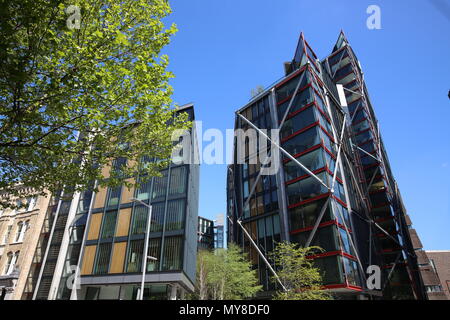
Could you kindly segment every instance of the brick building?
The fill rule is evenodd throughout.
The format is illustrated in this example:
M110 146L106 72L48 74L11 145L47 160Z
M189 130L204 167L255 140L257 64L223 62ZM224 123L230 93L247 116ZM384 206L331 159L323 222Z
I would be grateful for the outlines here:
M49 197L40 196L33 198L20 198L12 199L19 208L15 209L0 209L0 300L13 300L20 299L25 287L28 273L33 263L33 255L37 246L40 231L44 221L45 213L49 203ZM3 195L3 197L8 197L8 195Z
M440 281L441 286L442 290L445 294L447 299L450 300L450 250L434 250L430 251L425 251L430 263L430 264L436 273Z

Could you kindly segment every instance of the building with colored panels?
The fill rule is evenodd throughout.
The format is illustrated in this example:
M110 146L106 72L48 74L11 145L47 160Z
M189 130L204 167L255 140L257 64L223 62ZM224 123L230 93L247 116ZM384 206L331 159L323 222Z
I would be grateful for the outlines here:
M116 299L131 300L140 297L140 285L143 273L142 266L149 206L152 208L147 257L152 257L148 260L145 275L144 299L178 299L194 289L196 263L199 172L199 165L192 161L196 146L195 129L193 127L190 149L182 152L189 151L190 163L171 163L169 167L161 171L161 177L153 177L144 182L137 188L129 188L124 185L114 188L99 188L98 192L78 192L54 197L53 205L47 211L48 228L43 228L41 233L42 241L35 255L36 267L28 276L28 289L24 294L23 299ZM112 170L118 170L127 163L127 159L115 159L110 167L103 168L103 175L106 179ZM194 120L194 111L192 103L179 108L179 112L187 112L190 120ZM149 154L142 162L155 160ZM128 178L131 183L140 177Z
M248 142L234 146L234 164L228 166L227 192L228 240L239 243L249 254L267 294L277 287L270 279L272 275L254 245L266 256L278 241L290 241L305 246L318 246L324 249L311 257L323 275L325 287L340 298L424 299L424 293L415 255L404 218L405 212L397 186L393 178L359 64L345 36L341 33L331 55L321 62L301 34L292 62L285 63L285 76L255 97L247 104L236 112L235 129L255 129L261 137L265 132L260 130L280 129L273 144L268 149L268 153L277 151L279 153L266 163L267 156L261 158L262 148L253 153ZM382 288L378 290L368 290L366 269L371 264L381 268ZM263 175L261 169L275 164L271 162L278 162L280 169L275 174ZM343 102L336 84L343 84L347 100ZM238 162L239 147L245 151L245 162ZM247 237L239 224L249 233Z

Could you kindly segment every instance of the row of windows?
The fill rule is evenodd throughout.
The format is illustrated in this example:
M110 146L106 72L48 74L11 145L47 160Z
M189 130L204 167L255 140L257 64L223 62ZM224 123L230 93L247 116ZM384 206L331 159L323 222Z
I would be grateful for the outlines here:
M18 212L23 212L30 211L34 210L36 202L36 198L34 197L28 197L24 199L18 199L15 201L15 205L20 208L16 209L12 209L9 214L12 215L16 214ZM5 209L0 209L0 217L5 213Z
M267 191L261 194L253 194L249 201L249 205L244 210L244 217L246 218L252 216L260 215L274 211L278 209L278 201L277 190L275 189L272 191Z
M282 146L287 152L293 156L321 143L323 141L325 147L332 152L334 152L334 145L331 141L329 137L319 127L315 126L295 136L284 142Z
M129 242L127 250L118 249L127 243L124 242L113 243L102 243L98 245L93 274L105 274L112 271L111 268L119 268L114 270L115 273L134 273L142 271L142 258L144 249L144 240L133 240ZM179 236L169 237L164 238L164 247L161 246L161 238L155 238L149 239L149 243L147 256L149 257L147 264L147 272L155 271L180 270L182 269L183 238ZM112 252L117 249L116 253ZM113 253L114 257L112 258Z
M350 63L345 66L341 68L335 73L334 78L335 79L340 79L348 74L353 71L353 68L351 64Z
M15 234L14 241L16 243L23 242L25 235L26 232L29 228L29 220L25 221L22 221L17 223L16 236ZM13 225L8 225L5 234L4 233L2 244L7 244L10 237Z
M335 256L330 256L326 257L318 258L314 260L314 265L320 270L323 277L323 282L325 285L338 284L343 284L346 280L349 285L357 286L361 286L358 269L357 262L346 257L337 255Z
M278 102L280 102L294 94L295 90L297 87L300 77L302 77L303 73L291 79L280 88L277 89L276 94L276 98ZM310 83L310 79L311 75L310 75L309 71L304 71L305 74L299 87L301 89L304 87L309 83Z
M280 232L280 218L278 214L270 216L266 217L245 224L245 227L261 251L266 255L274 249L276 243L281 241ZM270 280L271 274L267 269L266 265L259 256L256 250L245 237L244 239L244 245L245 251L249 253L249 257L253 265L259 267L259 278L260 282L264 287L266 289L273 288L273 282Z
M8 252L7 257L7 261L5 266L3 272L4 275L8 275L12 273L15 269L17 264L20 253L20 251L15 251L17 252Z
M277 187L276 183L276 179L275 175L262 175L259 179L255 188L255 190L257 193L265 191L269 191ZM249 179L248 178L244 178L243 189L243 195L244 199L248 197L250 189L251 190L252 190L256 181L256 172L255 175ZM242 165L245 167L246 165L247 164Z
M167 212L165 212L165 202L161 202L152 204L152 217L150 228L150 232L161 232L163 229L165 214L165 230L167 231L184 229L186 199L177 199L167 201ZM148 206L140 205L135 205L131 219L131 224L128 232L132 235L143 234L146 232L147 220L149 212ZM113 238L118 231L119 226L116 226L119 213L118 210L105 211L101 228L100 239L104 239ZM126 223L124 220L122 223Z
M266 116L266 114L270 114L269 104L268 97L266 96L256 102L247 108L242 112L242 115L247 119L253 122L257 119Z
M328 58L328 62L331 67L335 67L337 66L333 66L337 63L342 59L343 59L348 56L348 53L345 49L341 51ZM334 73L334 70L333 71Z
M296 159L308 169L308 170L313 171L327 166L331 172L334 172L335 161L328 152L324 151L323 148L318 148L301 156ZM308 174L303 168L293 161L290 161L284 164L285 176L285 181L290 181L297 178ZM340 177L340 174L337 175Z
M316 201L292 208L288 210L288 213L290 221L291 231L312 227L315 223L322 208L326 201L326 199L321 199ZM328 205L324 213L321 223L332 220L337 219L338 223L349 227L350 223L348 210L335 200L333 198L331 201L331 205L332 206Z
M153 177L153 184L151 179L141 183L139 188L136 191L136 198L140 200L148 200L149 198L153 201L159 201L163 200L168 192L169 197L172 197L182 195L186 192L187 174L187 169L185 166L171 168L170 183L168 180L168 170L161 171L162 177ZM114 206L118 206L120 197L122 190L122 186L109 189L108 194L108 198L106 203L107 207ZM130 199L123 199L122 203L129 202ZM169 182L169 188L167 188Z
M308 177L308 178L301 180L287 186L287 190L288 204L291 205L304 201L308 199L313 198L328 192L328 189L320 183L313 177ZM327 181L327 177L328 173L323 172L316 175L319 179L323 181Z
M288 185L287 187L288 205L293 205L318 196L323 194L328 193L328 189L314 177L310 176L309 177ZM334 186L335 192L335 196L340 199L344 201L345 199L345 193L343 185L336 181ZM328 186L330 186L332 182L332 178L327 171L316 174L317 177Z
M314 100L313 90L311 86L308 86L308 87L304 89L299 93L296 95L291 105L291 107L289 111L289 115L299 110L303 107L307 105L312 103ZM290 103L290 99L289 99L278 106L278 118L280 122L283 118L288 107Z

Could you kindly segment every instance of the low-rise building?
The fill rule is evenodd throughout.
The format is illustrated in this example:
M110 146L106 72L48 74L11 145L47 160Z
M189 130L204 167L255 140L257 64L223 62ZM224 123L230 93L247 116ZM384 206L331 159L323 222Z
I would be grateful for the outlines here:
M20 198L9 197L9 195L3 195L3 197L7 197L13 201L16 208L6 208L0 209L0 300L16 300L21 298L26 285L27 276L33 263L33 256L37 246L40 231L44 221L45 213L49 204L50 197L40 196L36 197ZM26 193L32 193L31 191L22 190Z
M425 251L425 252L434 271L437 275L440 281L441 290L445 293L447 300L450 300L450 250L429 250Z

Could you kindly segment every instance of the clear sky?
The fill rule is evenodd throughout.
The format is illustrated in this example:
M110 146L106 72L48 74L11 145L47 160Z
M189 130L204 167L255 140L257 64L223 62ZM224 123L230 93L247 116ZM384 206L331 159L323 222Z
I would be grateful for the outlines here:
M266 87L283 76L283 63L292 59L300 31L304 31L307 40L320 58L325 58L331 51L342 28L362 65L369 92L380 126L394 175L399 185L405 204L426 250L450 249L450 208L449 203L450 187L450 101L447 95L450 88L450 5L448 0L330 0L326 1L318 0L171 0L173 14L166 20L177 24L179 31L164 52L170 56L170 70L177 76L171 82L175 90L174 101L180 104L194 101L197 120L203 120L203 129L214 128L222 130L233 128L235 111L249 101L251 89L259 85ZM226 165L201 165L199 215L212 218L218 213L225 213ZM366 27L367 7L374 4L381 8L381 30L370 30Z

